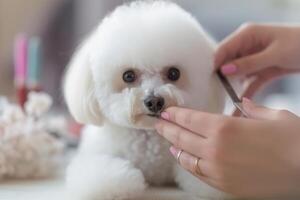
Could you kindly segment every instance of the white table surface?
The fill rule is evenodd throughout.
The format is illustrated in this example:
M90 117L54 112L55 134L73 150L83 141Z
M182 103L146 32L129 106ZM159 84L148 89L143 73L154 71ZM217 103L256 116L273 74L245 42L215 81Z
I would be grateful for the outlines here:
M5 182L0 184L0 200L66 200L66 197L64 193L63 185L63 179L59 179L46 180L24 181L11 181ZM141 199L146 200L182 200L184 199L193 200L193 197L177 189L171 188L164 188L162 189L152 188L147 190Z
M53 179L51 180L43 180L21 181L11 181L5 182L0 184L0 200L53 200L57 200L64 199L63 196L63 181L60 179Z

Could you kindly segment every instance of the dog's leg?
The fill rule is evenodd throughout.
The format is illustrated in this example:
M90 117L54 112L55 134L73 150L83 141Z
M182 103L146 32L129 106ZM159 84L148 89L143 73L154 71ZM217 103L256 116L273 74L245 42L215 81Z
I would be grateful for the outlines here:
M144 177L141 171L133 167L133 166L129 161L108 155L77 155L71 163L67 170L66 185L69 199L76 200L114 200L131 199L140 195L146 187Z

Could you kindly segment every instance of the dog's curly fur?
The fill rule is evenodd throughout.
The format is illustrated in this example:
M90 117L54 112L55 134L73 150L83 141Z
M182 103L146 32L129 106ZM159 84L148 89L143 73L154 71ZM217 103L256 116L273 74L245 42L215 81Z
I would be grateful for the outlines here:
M154 125L157 119L148 115L149 111L144 104L144 99L151 95L163 97L165 101L165 107L174 106L180 106L212 112L222 112L224 104L224 95L213 73L213 56L215 49L215 44L192 16L174 3L163 1L140 1L118 7L115 11L105 18L99 26L84 42L72 59L65 77L64 92L66 101L72 115L79 121L90 125L85 128L79 152L69 166L67 174L67 185L77 199L97 199L108 200L133 198L143 192L147 185L163 185L168 183L177 182L180 187L199 196L213 198L224 198L225 194L216 190L201 182L178 166L168 151L170 144L154 132ZM166 71L174 66L180 70L181 76L178 81L173 82L166 79ZM125 83L122 79L122 74L129 69L136 73L137 79L134 83Z

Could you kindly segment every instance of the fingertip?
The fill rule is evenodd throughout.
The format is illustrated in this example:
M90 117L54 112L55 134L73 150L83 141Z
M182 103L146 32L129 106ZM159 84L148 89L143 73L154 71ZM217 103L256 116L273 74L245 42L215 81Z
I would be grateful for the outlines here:
M255 106L255 104L251 99L247 97L243 97L242 99L242 103L250 106Z
M265 119L269 120L270 119L274 119L274 110L266 107L255 104L254 102L246 98L243 98L243 107L249 116L249 118L256 119Z
M176 157L177 154L179 150L173 146L172 145L169 149L169 150L174 157Z
M166 120L170 120L170 114L168 112L164 111L165 112L162 112L160 116L161 116L162 119Z
M247 104L251 104L252 102L249 98L245 97L243 97L242 100L243 103Z
M225 75L232 75L237 73L237 66L235 64L231 63L224 65L221 67L221 72Z
M242 104L244 109L248 111L246 112L250 111L253 106L253 102L248 98L247 97L243 97L242 100Z
M174 120L171 118L175 118L173 116L175 115L173 114L177 112L179 107L171 106L173 107L169 107L164 110L161 114L162 115L160 115L162 119L169 121L170 121Z
M249 98L243 97L242 101L242 105L244 109L248 115L248 118L252 118L256 119L261 117L258 116L265 112L265 110L263 106L259 106L257 105L251 100Z

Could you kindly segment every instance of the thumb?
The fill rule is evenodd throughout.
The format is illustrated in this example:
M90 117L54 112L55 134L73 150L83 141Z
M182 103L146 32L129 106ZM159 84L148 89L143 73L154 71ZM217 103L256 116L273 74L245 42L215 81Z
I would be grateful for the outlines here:
M269 49L265 49L267 50L250 55L242 57L232 61L232 62L221 67L221 70L224 75L249 75L264 69L265 68L269 67L273 64L271 64L272 59L270 57L271 54Z
M248 115L249 118L264 120L272 120L276 119L277 115L277 110L270 109L266 107L262 106L259 106L255 104L250 100L246 98L243 98L242 104L244 109Z

